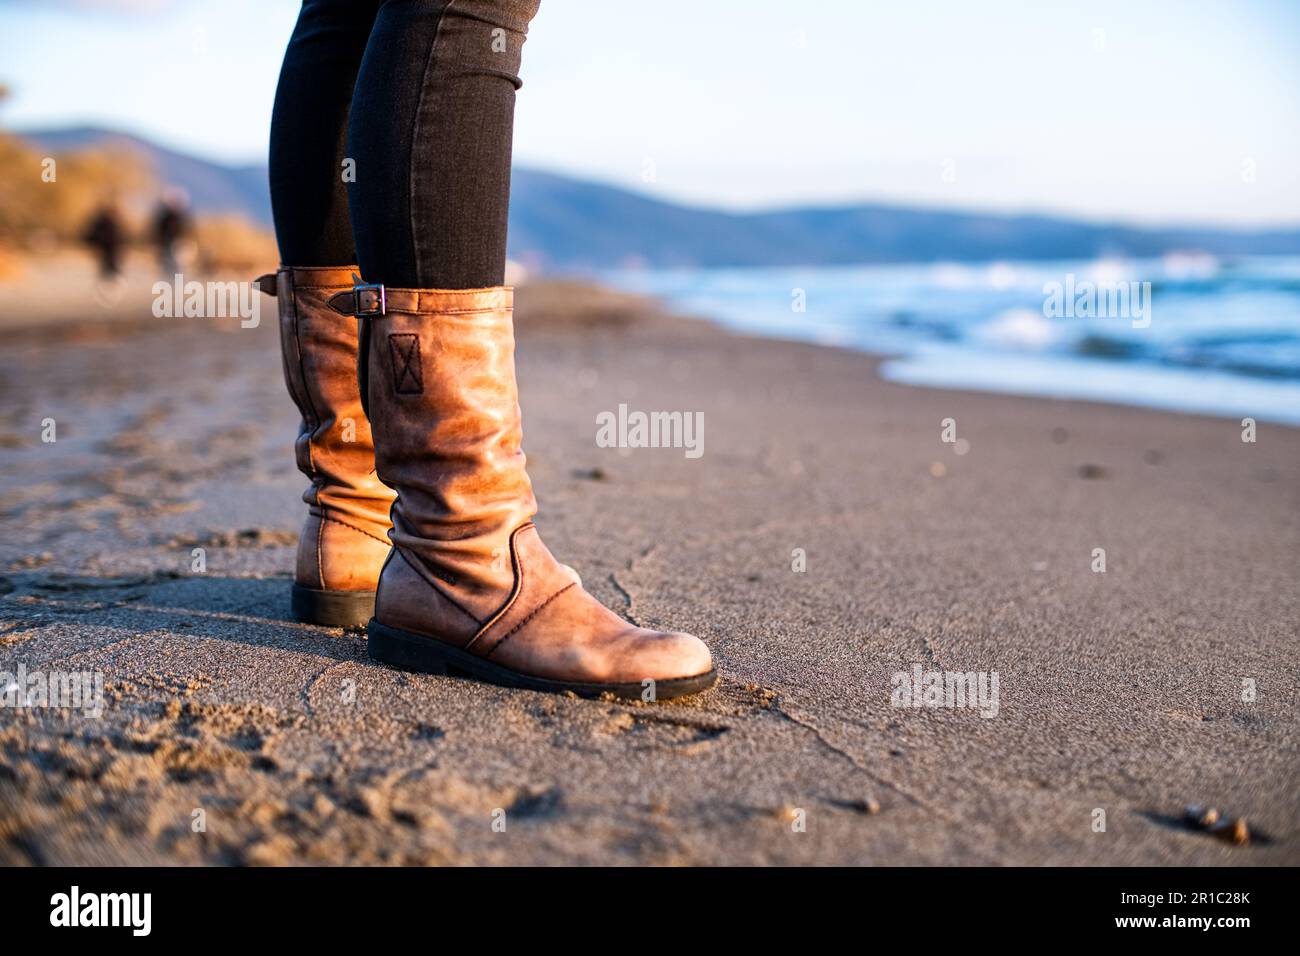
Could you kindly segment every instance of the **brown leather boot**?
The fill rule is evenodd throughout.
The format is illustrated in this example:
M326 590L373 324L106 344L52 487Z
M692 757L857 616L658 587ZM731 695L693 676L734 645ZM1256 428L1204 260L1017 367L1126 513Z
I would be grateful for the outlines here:
M513 361L512 290L508 288L457 291L388 289L361 285L330 302L338 311L363 316L360 367L374 429L378 474L399 493L393 511L393 550L380 577L375 614L368 628L370 657L401 667L429 672L461 671L501 685L592 696L608 693L627 698L664 699L705 690L717 680L707 646L690 634L654 631L626 623L585 592L576 573L551 556L532 521L536 507L521 448L521 421Z
M342 317L327 305L329 298L353 286L356 269L329 267L282 267L275 276L260 277L258 288L278 297L284 378L302 417L296 445L297 467L312 481L302 498L310 507L299 541L291 610L299 620L328 626L361 627L371 618L379 573L389 552L389 511L395 494L377 479L371 427L362 407L357 381L357 327L354 319Z

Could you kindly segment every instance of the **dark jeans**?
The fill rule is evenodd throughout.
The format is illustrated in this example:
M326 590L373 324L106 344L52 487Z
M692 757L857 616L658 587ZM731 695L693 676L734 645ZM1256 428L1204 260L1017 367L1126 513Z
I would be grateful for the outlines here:
M522 45L540 0L305 0L285 55L275 99L270 146L270 185L276 232L283 264L294 266L358 265L365 281L409 288L476 288L502 284L504 275L514 102Z

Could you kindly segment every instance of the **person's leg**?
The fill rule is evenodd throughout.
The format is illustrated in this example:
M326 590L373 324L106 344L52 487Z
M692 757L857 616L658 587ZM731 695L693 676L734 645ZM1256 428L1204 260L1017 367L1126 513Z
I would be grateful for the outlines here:
M652 700L701 691L716 681L708 649L692 635L641 628L623 621L584 591L576 571L553 558L532 521L536 507L521 448L521 419L514 367L513 290L503 287L512 119L520 49L536 0L387 0L372 32L353 103L348 152L357 160L357 182L350 186L351 209L364 285L336 300L336 307L363 315L360 364L374 432L378 475L398 493L390 535L394 548L381 573L367 644L372 659L429 672L456 669L508 686Z
M274 223L283 264L292 266L351 266L356 260L344 178L345 140L354 85L381 0L305 0L285 53L275 97L270 138L269 176Z
M387 0L379 11L355 88L347 152L356 162L356 181L348 185L359 263L365 281L407 288L474 288L501 285L504 274L514 106L522 46L540 0Z
M303 621L334 626L362 626L372 615L376 583L388 551L389 510L394 494L376 478L370 425L363 411L356 377L357 323L329 308L329 298L351 288L357 266L344 184L343 145L354 84L379 0L306 0L286 52L275 99L269 166L274 217L282 264L276 276L258 282L264 290L277 296L285 379L302 417L296 447L298 467L311 481L303 497L309 507L300 538L292 597L293 613Z

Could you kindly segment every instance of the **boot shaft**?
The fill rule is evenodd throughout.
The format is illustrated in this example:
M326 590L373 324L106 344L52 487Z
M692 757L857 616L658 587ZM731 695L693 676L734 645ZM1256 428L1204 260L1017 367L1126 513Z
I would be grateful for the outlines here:
M285 382L301 416L295 450L298 467L312 482L302 497L309 504L360 524L369 533L383 536L388 527L388 510L394 495L376 476L371 425L363 410L356 375L358 341L356 321L339 315L328 303L331 297L353 285L355 270L345 267L283 267L276 274L274 287L279 309L281 344Z
M331 303L338 309L362 307L361 346L363 383L375 434L376 465L380 479L398 491L391 536L396 547L418 559L418 564L476 615L487 615L513 587L514 573L510 555L510 534L531 519L537 508L526 470L515 370L511 288L502 287L476 290L383 290L383 301L372 305L378 314L364 314L368 304L357 293Z

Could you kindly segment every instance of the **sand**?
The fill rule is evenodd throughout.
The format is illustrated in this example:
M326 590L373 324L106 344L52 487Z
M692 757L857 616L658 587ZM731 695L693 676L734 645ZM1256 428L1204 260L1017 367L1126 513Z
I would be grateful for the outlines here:
M716 689L686 702L652 705L577 700L393 670L368 661L363 634L298 625L287 614L302 481L292 461L295 414L282 385L274 323L152 318L137 304L5 316L6 346L0 359L0 671L98 672L106 685L101 716L43 708L0 708L0 864L574 864L1276 864L1300 862L1297 703L1300 680L1300 431L1260 424L1256 443L1242 443L1239 422L1098 405L909 388L880 381L872 356L734 335L624 296L552 283L521 291L517 331L527 447L546 539L601 601L639 623L691 630L709 643L722 677ZM705 450L597 448L596 415L619 407L703 413ZM998 673L997 716L968 707L893 707L894 674L921 670ZM1182 807L1196 802L1248 819L1253 842L1239 847L1181 824ZM960 445L941 442L942 419L955 418ZM40 441L44 418L57 421L57 442ZM1094 572L1094 548L1105 548L1106 572Z

